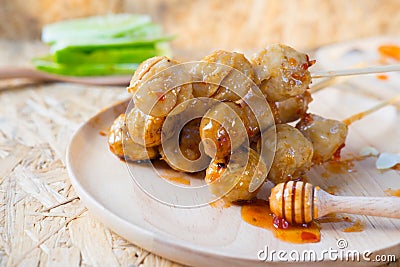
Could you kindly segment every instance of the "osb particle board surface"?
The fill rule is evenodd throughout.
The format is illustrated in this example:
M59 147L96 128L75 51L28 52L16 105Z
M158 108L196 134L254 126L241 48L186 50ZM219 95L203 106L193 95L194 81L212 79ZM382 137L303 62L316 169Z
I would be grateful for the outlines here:
M177 266L176 264L149 253L117 236L92 217L77 197L70 183L64 163L66 147L71 136L78 126L105 106L127 97L124 87L99 87L60 83L44 84L32 84L21 81L0 81L0 266ZM12 62L19 65L28 65L30 56L43 49L37 44L0 41L0 66ZM59 207L51 208L65 202Z

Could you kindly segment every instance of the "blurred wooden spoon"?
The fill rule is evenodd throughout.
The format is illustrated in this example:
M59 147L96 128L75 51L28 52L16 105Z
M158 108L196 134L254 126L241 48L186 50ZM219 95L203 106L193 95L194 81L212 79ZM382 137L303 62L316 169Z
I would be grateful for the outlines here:
M126 75L94 76L79 77L75 76L65 76L52 74L36 70L31 68L21 67L2 67L0 70L0 79L11 79L20 78L29 79L42 82L64 82L77 83L91 85L115 85L128 86L132 75Z

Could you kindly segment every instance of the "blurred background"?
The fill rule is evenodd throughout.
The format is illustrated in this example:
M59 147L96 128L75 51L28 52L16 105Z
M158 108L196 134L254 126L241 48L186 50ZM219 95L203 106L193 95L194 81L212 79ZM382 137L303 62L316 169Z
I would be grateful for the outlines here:
M334 1L310 0L171 0L148 0L144 1L118 0L0 0L0 38L15 40L39 39L42 26L47 23L69 18L74 18L97 14L129 12L150 14L155 22L161 23L167 33L176 34L177 38L171 43L176 53L192 58L214 49L254 50L264 46L269 43L280 42L287 43L299 49L309 49L328 43L347 40L374 35L400 35L400 0L338 0Z

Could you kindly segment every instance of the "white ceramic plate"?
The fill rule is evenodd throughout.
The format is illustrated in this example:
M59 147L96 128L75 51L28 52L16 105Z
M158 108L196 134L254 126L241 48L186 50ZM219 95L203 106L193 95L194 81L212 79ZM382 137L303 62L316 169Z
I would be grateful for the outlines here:
M171 207L154 200L142 191L132 179L124 162L120 161L109 151L106 138L99 133L108 129L115 117L124 112L128 102L123 102L104 110L85 123L75 134L70 143L67 156L67 165L73 185L77 193L92 213L107 226L128 240L156 254L184 264L200 266L264 266L268 264L280 264L280 261L260 261L257 257L258 252L268 246L268 250L303 251L312 249L319 255L326 249L338 249L337 240L346 239L348 246L345 250L369 251L379 254L393 254L400 257L400 220L359 216L352 216L365 223L365 228L362 232L348 233L342 232L346 222L322 223L320 243L292 244L276 239L270 231L250 225L242 220L239 207L233 206L228 208L207 206L189 209ZM369 158L354 163L355 172L330 174L330 178L323 178L321 173L327 172L322 165L312 169L308 176L311 182L324 188L335 186L337 195L362 195L381 196L385 195L384 190L400 188L400 173L394 170L378 171L375 167L375 158ZM344 155L356 154L365 146L374 146L380 151L392 151L400 149L400 119L395 107L389 106L351 126ZM316 93L311 107L312 111L325 116L341 119L378 103L376 99L363 95L358 90L348 91L338 85ZM325 255L322 263L329 265L337 263L332 261ZM301 262L295 262L300 265L314 264L320 266L321 262ZM260 197L267 198L265 190ZM145 176L147 172L144 168L141 174ZM377 261L369 264L378 265ZM360 264L355 262L347 262L351 264ZM324 54L318 53L319 58Z

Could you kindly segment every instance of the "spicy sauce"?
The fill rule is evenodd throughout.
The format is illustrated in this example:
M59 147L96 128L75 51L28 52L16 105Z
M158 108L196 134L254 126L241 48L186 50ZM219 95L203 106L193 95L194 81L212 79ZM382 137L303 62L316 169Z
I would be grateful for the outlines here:
M329 186L324 190L330 194L335 195L337 190L338 190L337 186L336 186L330 185L332 186Z
M354 165L354 162L359 161L361 161L371 156L354 156L354 157L343 159L337 161L333 160L323 163L323 164L325 171L320 175L324 178L328 178L333 174L340 174L353 173L358 171Z
M359 232L363 231L365 227L365 223L358 219L355 221L354 221L352 225L343 229L342 231L345 232Z
M340 230L347 233L352 232L360 232L364 230L365 226L365 222L364 222L359 219L355 219L348 216L344 216L336 214L337 213L332 213L317 219L318 223L342 223L346 226Z
M190 184L190 180L183 177L177 176L161 175L161 178L165 179L174 183L176 183L189 186Z
M338 174L342 174L356 172L356 169L354 168L354 164L352 160L344 160L340 161L331 161L327 162L324 166L326 171L327 171L330 173Z
M189 176L178 171L173 170L163 161L159 160L155 160L153 161L153 165L158 171L158 176L161 178L176 184L179 184L189 186L191 185L190 178L193 176Z
M254 226L263 228L272 231L275 237L284 241L292 243L312 243L319 242L321 237L320 232L320 228L318 224L314 222L308 224L296 225L292 225L283 219L276 216L270 210L268 202L264 200L258 199L255 202L248 204L242 206L241 211L241 215L243 220L248 223Z
M399 170L400 172L400 164L397 164L391 168L394 170Z
M378 51L381 56L383 57L387 57L400 61L400 46L394 45L382 45L378 47Z
M356 170L354 168L354 163L351 161L331 161L325 166L328 171L332 173L347 173L356 172Z
M388 76L384 74L379 74L375 76L377 77L377 79L382 80L385 81L383 80L388 80Z
M224 201L224 199L222 198L219 199L213 202L209 203L210 206L214 208L229 208L231 206L230 202Z
M394 189L388 189L384 191L386 192L384 193L388 193L386 194L393 196L400 197L400 189L392 190Z
M341 157L341 151L345 146L345 144L341 144L343 145L340 145L333 155L332 158L335 161L340 161Z

